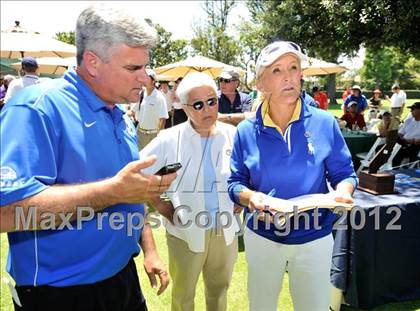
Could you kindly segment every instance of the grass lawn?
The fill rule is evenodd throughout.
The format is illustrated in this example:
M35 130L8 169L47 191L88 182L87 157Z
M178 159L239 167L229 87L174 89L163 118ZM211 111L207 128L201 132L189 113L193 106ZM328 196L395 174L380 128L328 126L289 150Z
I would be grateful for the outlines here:
M246 286L247 274L245 258L244 252L240 252L236 263L231 286L228 295L228 310L237 311L248 310L248 302ZM143 291L148 303L149 309L161 311L170 310L171 285L160 297L156 296L155 292L150 286L146 275L142 267L142 254L136 258L136 260ZM373 309L375 311L400 311L405 310L409 311L420 310L420 301L414 301L405 303L391 304ZM166 242L164 228L154 230L154 234L157 246L162 259L167 265L168 261ZM289 293L288 280L289 279L285 278L279 304L278 310L286 311L293 310L291 298ZM5 284L1 282L0 311L13 311L13 306L9 292ZM7 234L1 234L0 239L1 249L0 253L1 277L5 276L5 265L8 249ZM205 310L203 282L200 278L197 288L195 303L197 311ZM340 310L349 311L355 311L359 309L344 307Z
M341 105L343 101L342 99L337 99L338 104L336 105L330 105L329 110L327 110L334 114L333 115L337 117L341 117L342 115ZM403 112L402 116L402 120L405 120L405 117L410 113L410 109L406 108L415 103L420 101L420 99L408 99ZM390 111L390 102L383 100L382 103L382 109L386 109ZM365 113L365 118L366 116L366 111Z

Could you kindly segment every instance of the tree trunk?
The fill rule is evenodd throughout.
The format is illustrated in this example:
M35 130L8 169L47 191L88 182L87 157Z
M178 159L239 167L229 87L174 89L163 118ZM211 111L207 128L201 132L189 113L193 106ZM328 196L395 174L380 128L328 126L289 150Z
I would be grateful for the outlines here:
M329 104L332 105L336 105L337 103L335 95L336 91L336 74L330 74L329 76L328 74L327 88L327 92L330 100Z

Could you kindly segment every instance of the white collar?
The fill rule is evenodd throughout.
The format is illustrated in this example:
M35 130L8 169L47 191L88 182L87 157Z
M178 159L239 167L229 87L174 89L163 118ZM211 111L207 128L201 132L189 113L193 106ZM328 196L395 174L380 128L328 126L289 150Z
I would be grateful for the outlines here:
M184 132L187 138L193 138L201 137L197 131L192 127L191 122L189 119L184 123ZM215 135L212 136L214 136L218 135L222 133L221 129L221 125L219 121L216 121L216 124Z
M31 74L26 74L22 77L26 78L37 79L39 79L39 76Z

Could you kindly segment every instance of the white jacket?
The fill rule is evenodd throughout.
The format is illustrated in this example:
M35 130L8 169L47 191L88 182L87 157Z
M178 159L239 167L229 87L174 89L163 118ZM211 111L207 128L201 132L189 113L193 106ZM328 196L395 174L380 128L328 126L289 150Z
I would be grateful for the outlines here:
M191 207L191 212L184 210L179 215L183 224L190 221L191 225L187 228L176 227L164 218L164 225L169 233L185 241L192 252L204 252L204 243L205 229L198 227L195 221L195 217L199 212L206 211L205 207L203 177L203 169L202 162L203 155L200 135L193 129L189 121L159 132L158 136L145 147L140 153L140 159L154 154L158 156L155 164L143 171L151 175L165 165L178 162L182 163L182 168L177 172L178 176L167 191L167 194L175 208L182 206ZM220 122L216 122L216 133L211 148L211 158L215 172L220 213L229 213L231 225L223 229L226 245L231 244L239 227L233 213L234 203L229 199L227 181L230 174L230 158L233 140L236 130L234 126ZM221 216L222 224L226 224L226 216Z

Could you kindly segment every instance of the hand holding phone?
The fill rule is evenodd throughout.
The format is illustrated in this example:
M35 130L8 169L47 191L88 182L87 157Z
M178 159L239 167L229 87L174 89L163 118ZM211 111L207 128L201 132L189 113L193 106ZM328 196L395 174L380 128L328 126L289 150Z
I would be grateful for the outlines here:
M157 175L161 176L173 173L177 171L182 167L181 163L173 163L175 164L170 164L163 167L156 172L155 175Z

